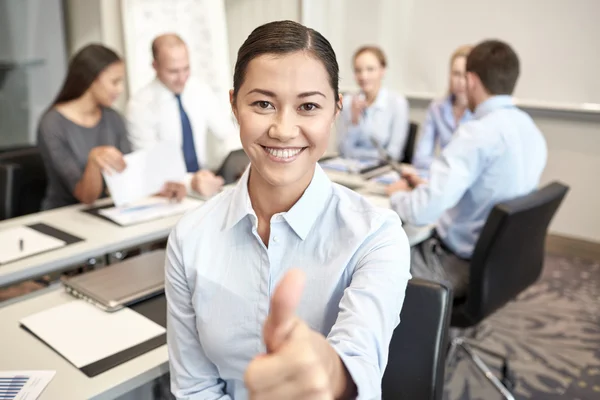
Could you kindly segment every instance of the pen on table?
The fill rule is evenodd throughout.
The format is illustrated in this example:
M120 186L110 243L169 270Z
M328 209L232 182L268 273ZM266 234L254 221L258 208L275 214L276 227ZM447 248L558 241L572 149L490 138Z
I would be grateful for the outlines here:
M24 247L24 241L23 239L19 239L19 247L20 251L23 251Z

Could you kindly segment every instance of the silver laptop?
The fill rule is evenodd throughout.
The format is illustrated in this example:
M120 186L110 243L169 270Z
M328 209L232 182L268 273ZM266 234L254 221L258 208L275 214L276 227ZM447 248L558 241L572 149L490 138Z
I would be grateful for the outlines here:
M157 250L137 256L116 264L76 276L61 279L67 292L78 298L88 301L108 312L112 312L142 300L159 294L164 291L164 276L165 250Z

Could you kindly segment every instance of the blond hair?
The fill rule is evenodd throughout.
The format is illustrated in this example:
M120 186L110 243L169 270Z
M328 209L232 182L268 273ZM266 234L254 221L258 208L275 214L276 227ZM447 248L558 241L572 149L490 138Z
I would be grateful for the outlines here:
M470 45L462 45L456 49L455 50L451 55L449 65L451 69L454 62L457 58L463 57L467 58L474 46ZM451 95L452 93L450 85L448 87L448 94Z
M382 49L376 46L371 45L367 45L361 47L357 49L353 56L353 62L355 62L358 57L362 54L366 52L370 52L377 58L381 66L385 68L387 65L387 60L385 54Z

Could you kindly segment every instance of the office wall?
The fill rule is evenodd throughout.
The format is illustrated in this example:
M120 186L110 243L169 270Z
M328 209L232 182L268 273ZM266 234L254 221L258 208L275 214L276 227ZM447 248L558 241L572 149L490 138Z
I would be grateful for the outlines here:
M84 46L91 43L101 43L111 48L121 55L124 55L124 47L120 0L65 0L65 16L67 32L67 48L69 56L71 56ZM127 91L116 101L115 108L122 112L125 107L127 96Z

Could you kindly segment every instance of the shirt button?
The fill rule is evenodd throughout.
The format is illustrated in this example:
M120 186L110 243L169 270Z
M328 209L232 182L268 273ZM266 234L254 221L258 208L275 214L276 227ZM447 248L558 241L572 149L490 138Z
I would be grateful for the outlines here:
M274 243L277 243L278 242L278 238L275 236L273 236L272 239Z

